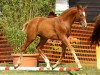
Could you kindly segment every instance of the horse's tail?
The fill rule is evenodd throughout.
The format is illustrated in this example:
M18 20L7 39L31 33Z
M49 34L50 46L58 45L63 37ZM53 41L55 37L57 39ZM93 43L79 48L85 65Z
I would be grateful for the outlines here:
M25 32L26 32L26 29L29 22L26 22L23 26L23 27L22 31Z

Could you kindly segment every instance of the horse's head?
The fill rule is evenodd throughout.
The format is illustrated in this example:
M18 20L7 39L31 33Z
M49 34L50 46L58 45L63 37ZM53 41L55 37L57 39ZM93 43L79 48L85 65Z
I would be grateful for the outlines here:
M77 12L75 16L75 20L79 22L81 22L79 23L83 26L81 27L87 27L86 17L85 10L86 7L82 7L81 5L77 5Z

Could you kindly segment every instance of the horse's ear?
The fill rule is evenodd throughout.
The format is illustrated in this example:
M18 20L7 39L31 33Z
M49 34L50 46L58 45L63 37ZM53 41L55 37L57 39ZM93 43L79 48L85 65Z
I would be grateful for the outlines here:
M79 4L76 6L78 10L83 8L82 5Z
M87 6L82 7L84 8L85 11L87 8Z

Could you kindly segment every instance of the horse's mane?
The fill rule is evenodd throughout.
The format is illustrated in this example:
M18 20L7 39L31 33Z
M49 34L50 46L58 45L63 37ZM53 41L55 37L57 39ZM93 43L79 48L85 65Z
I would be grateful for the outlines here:
M91 37L90 36L91 42L91 44L100 45L100 15L96 17L94 29Z
M68 16L72 10L73 11L76 10L76 7L72 7L68 9L67 9L63 12L62 12L60 16L65 16L66 12Z

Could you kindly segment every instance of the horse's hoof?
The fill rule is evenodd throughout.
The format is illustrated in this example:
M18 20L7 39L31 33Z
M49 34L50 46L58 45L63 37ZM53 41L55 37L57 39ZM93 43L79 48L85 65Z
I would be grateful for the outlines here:
M79 68L79 70L83 70L83 68Z
M14 66L14 69L18 68L18 66Z
M47 67L47 70L53 70L52 67Z
M56 68L52 67L52 71L53 70Z
M22 64L17 64L19 65L14 65L14 69L16 69Z
M55 68L57 68L52 66L51 69L54 70Z
M49 70L52 70L51 66L50 68L46 68Z

